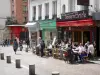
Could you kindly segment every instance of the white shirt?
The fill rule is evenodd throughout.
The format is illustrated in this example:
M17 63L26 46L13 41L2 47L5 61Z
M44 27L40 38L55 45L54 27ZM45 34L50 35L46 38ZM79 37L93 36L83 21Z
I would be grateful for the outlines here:
M48 49L52 49L52 45L50 44L48 47Z
M78 53L79 51L79 47L74 48L76 49L72 49L74 53Z
M90 44L88 47L88 52L87 50L88 54L90 52L92 54L94 54L94 48L93 44Z
M65 48L68 48L68 44L65 44Z
M86 50L83 46L79 46L78 49L79 49L79 53L82 53L83 51L86 52Z

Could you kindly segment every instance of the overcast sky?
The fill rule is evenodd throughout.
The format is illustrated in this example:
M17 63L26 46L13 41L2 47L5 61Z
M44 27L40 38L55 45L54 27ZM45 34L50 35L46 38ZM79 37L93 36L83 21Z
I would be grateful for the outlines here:
M11 16L10 1L11 0L0 0L0 25L5 25L5 19L1 19L1 17L6 18L4 17Z

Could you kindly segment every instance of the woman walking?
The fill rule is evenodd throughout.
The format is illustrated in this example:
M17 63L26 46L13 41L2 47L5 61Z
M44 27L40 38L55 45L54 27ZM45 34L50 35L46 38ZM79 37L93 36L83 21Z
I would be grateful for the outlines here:
M16 39L14 39L13 45L13 49L16 55L16 52L18 48L18 44Z

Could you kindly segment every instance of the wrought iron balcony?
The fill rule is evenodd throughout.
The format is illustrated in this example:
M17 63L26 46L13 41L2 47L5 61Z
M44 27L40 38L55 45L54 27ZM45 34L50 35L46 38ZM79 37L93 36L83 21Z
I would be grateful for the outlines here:
M52 17L52 19L56 19L57 17L57 15L55 13Z
M41 20L43 18L40 16L39 15L38 20Z
M48 15L44 17L46 18L44 19L49 19L49 15Z
M36 19L36 17L33 17L33 21L37 20Z

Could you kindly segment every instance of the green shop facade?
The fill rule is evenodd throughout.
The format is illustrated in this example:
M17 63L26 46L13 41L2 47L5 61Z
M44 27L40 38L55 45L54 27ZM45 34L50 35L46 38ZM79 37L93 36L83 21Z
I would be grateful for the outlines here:
M57 36L56 24L56 20L52 20L48 19L50 20L43 20L39 21L40 27L40 35L44 41L47 46L51 41L52 43L53 38L56 36Z

